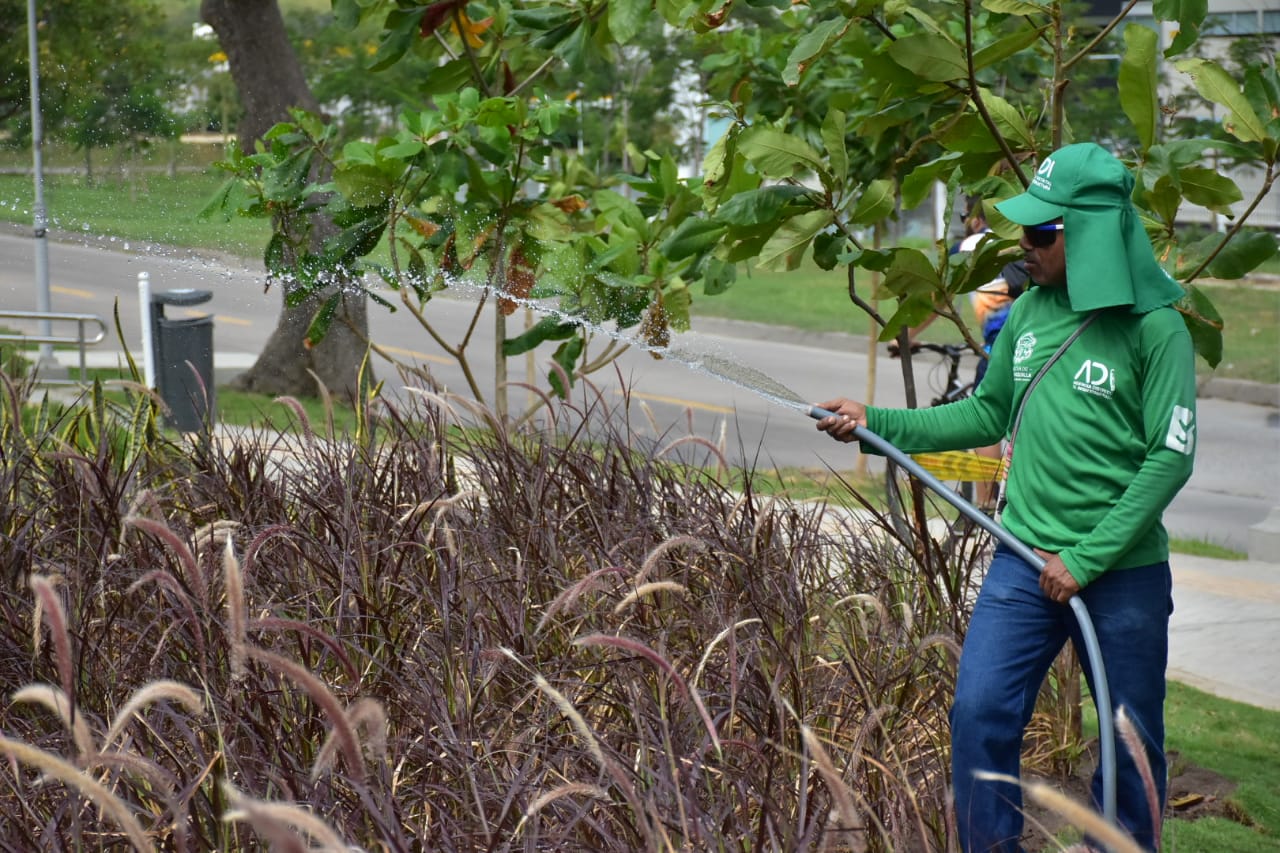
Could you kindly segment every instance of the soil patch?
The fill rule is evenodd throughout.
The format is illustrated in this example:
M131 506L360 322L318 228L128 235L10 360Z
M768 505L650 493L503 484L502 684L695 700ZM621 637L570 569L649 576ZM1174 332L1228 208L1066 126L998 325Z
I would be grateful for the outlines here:
M1238 785L1235 781L1214 771L1187 762L1175 751L1169 751L1167 758L1170 775L1164 819L1196 820L1217 817L1248 825L1253 823L1229 797ZM1070 825L1054 812L1028 803L1026 807L1027 821L1022 843L1030 850L1038 850L1048 843L1045 832L1054 837ZM1090 803L1090 784L1096 760L1092 750L1078 765L1070 777L1044 780L1077 802Z

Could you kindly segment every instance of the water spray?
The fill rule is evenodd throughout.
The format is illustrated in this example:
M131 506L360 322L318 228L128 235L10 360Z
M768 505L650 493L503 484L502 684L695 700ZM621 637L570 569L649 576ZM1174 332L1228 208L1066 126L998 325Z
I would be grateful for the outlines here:
M1103 783L1103 813L1108 822L1116 824L1116 747L1112 704L1100 648L1093 623L1082 600L1076 594L1067 601L1079 625L1093 676L1094 699L1098 717L1100 758ZM1016 554L1040 572L1047 563L1035 551L945 485L906 454L878 435L864 427L855 427L853 437L879 452L905 470ZM815 405L807 408L808 417L819 420L840 415Z

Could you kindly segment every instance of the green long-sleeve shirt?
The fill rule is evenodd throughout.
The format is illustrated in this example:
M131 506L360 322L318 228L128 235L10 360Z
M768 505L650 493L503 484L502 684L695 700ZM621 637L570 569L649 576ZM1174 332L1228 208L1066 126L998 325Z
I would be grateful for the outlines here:
M1002 524L1025 544L1057 554L1082 587L1110 569L1129 568L1168 559L1168 539L1160 516L1192 472L1195 437L1195 393L1194 352L1189 333L1176 309L1165 307L1138 315L1124 307L1105 309L1042 378L1028 400L1015 441ZM1007 436L1031 379L1087 315L1071 311L1065 288L1036 287L1016 301L992 351L987 374L973 396L956 404L917 410L868 408L868 428L907 453L987 446Z

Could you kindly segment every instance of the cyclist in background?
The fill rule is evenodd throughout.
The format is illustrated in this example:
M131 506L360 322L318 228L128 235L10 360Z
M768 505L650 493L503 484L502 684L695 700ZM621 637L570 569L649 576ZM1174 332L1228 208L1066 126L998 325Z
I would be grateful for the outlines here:
M996 338L1004 324L1013 301L1022 293L1029 278L1023 261L1019 259L1008 264L1003 268L1000 276L970 292L970 299L977 323L982 331L985 353L989 355ZM979 197L968 197L964 214L965 236L952 247L951 253L972 252L990 229L985 219ZM980 482L976 483L975 496L979 506L991 509L996 497L996 483ZM973 449L975 453L986 458L1000 459L1002 450L1000 444ZM931 324L938 314L931 314L926 320L908 331L909 341L913 346L919 333ZM975 371L974 387L980 383L987 369L988 358L979 358ZM892 358L899 355L897 342L891 342L888 348Z

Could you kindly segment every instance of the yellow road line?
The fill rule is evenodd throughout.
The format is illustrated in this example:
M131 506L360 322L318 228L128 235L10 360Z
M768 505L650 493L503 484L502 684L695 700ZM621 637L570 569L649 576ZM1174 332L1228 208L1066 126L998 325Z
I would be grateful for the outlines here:
M687 400L680 398L632 391L629 396L646 401L663 403L726 415L736 413L733 408ZM620 396L623 391L616 391Z
M404 356L421 361L431 362L441 364L452 364L456 363L454 359L393 346L380 346L381 349L387 352Z
M95 295L91 292L84 290L56 285L50 285L50 291L60 295L71 296L86 299L92 299Z
M215 324L222 324L246 327L254 325L252 321L226 315L216 314L214 317ZM183 314L188 317L200 317L207 316L207 312L203 312L197 309L191 308L183 309Z

